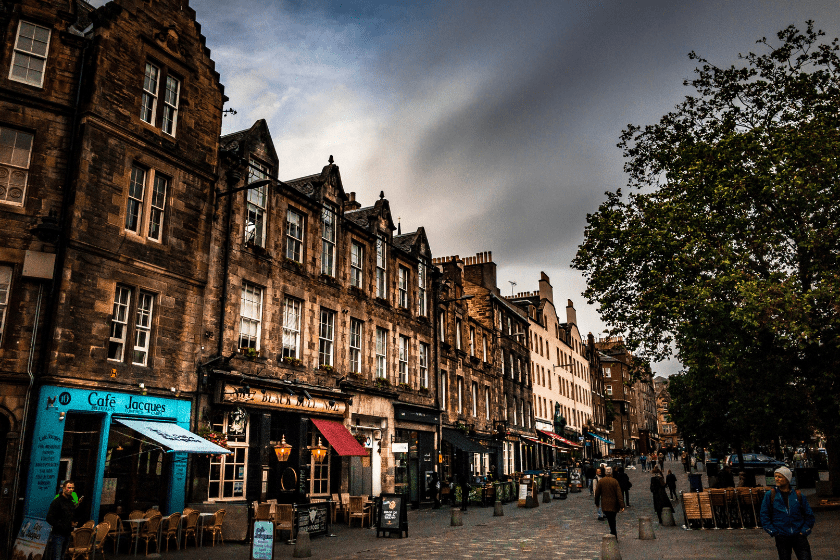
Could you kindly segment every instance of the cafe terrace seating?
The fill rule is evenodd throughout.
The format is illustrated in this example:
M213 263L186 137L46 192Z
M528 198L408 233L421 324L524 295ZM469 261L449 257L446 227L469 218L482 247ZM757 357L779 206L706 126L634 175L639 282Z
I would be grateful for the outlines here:
M349 511L348 524L352 525L352 519L360 519L360 527L364 527L365 518L368 522L369 527L371 523L371 510L370 505L365 503L363 496L350 496L349 503Z
M91 544L95 530L91 527L83 527L75 530L71 533L71 540L66 553L66 557L70 560L75 560L80 557L89 560L90 556Z
M105 521L96 526L94 530L94 536L92 546L95 558L97 551L104 559L104 545L110 531L111 527L109 522Z
M176 549L179 549L178 531L179 531L181 520L181 512L175 512L168 516L165 528L161 533L162 538L164 538L166 542L166 550L169 551L169 542L171 539L175 539Z
M294 525L293 506L290 504L277 504L275 511L275 532L285 531L289 531L289 540L291 540L293 536Z
M198 510L188 508L184 510L184 516L186 521L183 533L184 546L186 548L188 536L192 536L194 540L194 545L198 547L197 532L197 525L200 514Z
M711 489L699 492L681 492L686 528L715 529L727 528L732 529L737 525L740 529L753 528L760 528L760 508L765 493L770 489L765 487L739 487L723 489Z
M218 535L222 545L224 541L222 533L222 528L224 517L226 513L226 509L221 509L216 511L214 517L214 521L212 525L203 527L204 531L211 533L212 541L212 545L215 546L216 536Z
M155 515L151 515L146 523L144 523L137 537L138 538L145 541L146 547L145 546L146 556L148 553L149 541L154 540L159 550L158 533L161 524L162 516L159 511L155 510Z
M109 529L107 537L113 540L114 544L114 553L117 554L118 542L124 532L122 520L120 518L116 513L106 513L103 521L109 524Z

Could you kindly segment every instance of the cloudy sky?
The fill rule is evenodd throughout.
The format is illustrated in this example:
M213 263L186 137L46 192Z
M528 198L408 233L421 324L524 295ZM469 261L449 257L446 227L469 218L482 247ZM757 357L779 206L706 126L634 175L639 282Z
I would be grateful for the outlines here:
M225 118L224 134L248 127L259 118L267 119L280 159L279 179L289 179L318 172L332 154L341 170L344 185L365 206L372 204L382 189L406 232L424 225L435 256L491 251L498 266L498 283L503 292L536 290L540 270L551 276L556 301L562 310L566 299L574 300L582 333L604 331L595 307L583 301L584 280L569 264L582 240L587 214L596 210L606 191L624 186L621 152L615 146L625 125L653 123L691 91L681 85L695 67L686 55L693 50L719 65L734 64L738 53L762 48L754 42L793 23L803 29L808 18L832 37L840 36L839 0L622 1L555 0L546 2L436 1L382 3L370 1L191 0L236 115ZM654 366L657 373L669 375L680 368L674 361Z

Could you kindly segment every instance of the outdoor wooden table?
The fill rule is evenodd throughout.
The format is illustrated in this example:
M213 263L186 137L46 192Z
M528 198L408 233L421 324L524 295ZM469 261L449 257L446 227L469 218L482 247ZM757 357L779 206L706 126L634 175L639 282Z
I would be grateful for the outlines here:
M204 524L204 520L208 517L215 517L215 513L200 513L199 516L198 524L201 528L201 535L199 539L199 547L203 547Z
M137 519L130 519L124 520L131 525L132 523L137 524L137 531L135 541L135 547L134 556L137 556L139 541L139 534L142 524L150 520L148 518L141 518ZM134 535L134 531L131 531L131 534Z

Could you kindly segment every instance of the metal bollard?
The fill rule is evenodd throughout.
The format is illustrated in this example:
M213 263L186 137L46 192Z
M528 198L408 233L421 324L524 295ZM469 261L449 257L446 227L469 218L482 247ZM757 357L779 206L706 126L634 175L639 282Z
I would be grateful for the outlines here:
M622 558L619 550L616 536L611 534L603 535L601 550L601 560L622 560Z
M463 526L463 515L462 517L463 512L458 508L451 508L451 526Z
M496 500L494 504L494 516L504 516L504 511L503 506L501 501L497 500Z
M549 491L544 491L543 494L543 503L547 503L551 502L551 492Z
M651 517L639 517L639 540L653 540L656 538L654 533L652 524Z
M308 532L298 532L293 553L293 558L307 558L312 556L310 536Z
M662 521L661 526L676 526L673 509L666 507L662 511Z

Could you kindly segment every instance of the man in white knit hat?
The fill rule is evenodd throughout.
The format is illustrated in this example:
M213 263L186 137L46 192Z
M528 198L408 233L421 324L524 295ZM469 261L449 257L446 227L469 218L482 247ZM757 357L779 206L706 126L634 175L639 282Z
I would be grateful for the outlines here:
M795 553L797 560L812 560L810 548L807 537L810 533L815 523L815 518L807 500L801 494L799 490L793 491L791 485L792 474L789 468L781 467L775 470L774 476L776 487L765 494L761 508L761 520L763 529L769 534L775 538L776 546L780 560L791 560L791 554Z

